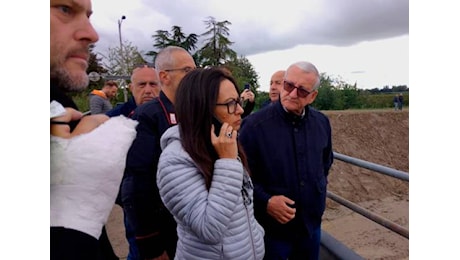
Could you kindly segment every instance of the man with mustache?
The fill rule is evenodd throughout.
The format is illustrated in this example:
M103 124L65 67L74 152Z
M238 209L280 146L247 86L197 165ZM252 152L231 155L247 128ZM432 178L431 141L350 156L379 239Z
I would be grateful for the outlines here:
M123 173L127 151L136 134L135 127L137 122L125 117L109 118L105 115L83 116L67 93L84 90L88 85L89 80L86 72L89 56L89 46L98 40L98 35L89 21L92 11L91 0L51 0L50 5L50 251L51 259L102 259L99 240L115 201ZM99 160L99 154L110 154L106 160Z

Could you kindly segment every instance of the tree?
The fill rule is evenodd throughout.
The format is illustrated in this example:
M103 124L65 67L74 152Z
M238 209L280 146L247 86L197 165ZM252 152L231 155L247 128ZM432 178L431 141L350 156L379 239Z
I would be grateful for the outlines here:
M90 44L89 51L90 55L88 63L87 73L94 71L100 73L104 73L108 71L102 66L102 57L99 58L96 53L94 53L95 44L91 45Z
M146 62L141 53L136 46L133 46L131 42L125 41L121 50L119 46L115 47L109 47L108 54L105 60L106 61L105 66L107 70L110 75L116 75L120 76L125 75L127 76L132 74L133 69L138 65Z
M221 65L227 67L231 71L232 75L236 80L241 92L245 83L249 83L253 92L255 92L259 87L258 80L258 76L252 65L246 57L242 56L238 58L236 57L226 62L225 64Z
M334 80L329 76L324 73L321 73L321 84L316 98L312 105L316 108L320 110L329 110L335 102L334 90L333 83Z
M197 48L196 45L198 41L198 35L193 33L186 36L182 31L181 26L172 26L171 33L165 30L157 30L155 35L152 35L152 39L153 37L155 42L153 46L158 50L172 45L181 47L190 52L191 52ZM146 53L147 56L152 56L152 60L153 62L158 52L154 50L152 50Z
M206 25L207 31L200 35L203 36L208 37L204 43L204 46L197 52L196 56L198 64L203 67L210 66L217 66L225 64L228 61L233 60L237 58L237 53L229 47L234 43L228 39L229 34L229 30L228 26L232 23L226 20L225 21L217 22L214 17L208 17L208 19L204 21Z
M108 71L102 66L102 57L99 58L95 52L94 54L94 50L95 46L93 43L89 48L90 55L88 63L88 67L86 71L88 75L91 72L96 72L100 74L104 74ZM96 82L90 81L88 89L93 89L97 86L103 83L101 78L100 80Z

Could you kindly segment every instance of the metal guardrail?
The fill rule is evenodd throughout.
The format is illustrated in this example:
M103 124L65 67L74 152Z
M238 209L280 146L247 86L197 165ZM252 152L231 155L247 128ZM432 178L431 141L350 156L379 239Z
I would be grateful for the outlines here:
M395 232L406 238L409 238L409 230L393 222L382 217L363 208L358 205L347 200L327 190L327 197L352 210L357 213L358 213L367 218L387 228L394 232Z
M408 239L409 239L409 230L370 211L327 190L327 197L363 216L400 235ZM326 232L322 230L321 243L321 259L341 259L345 260L364 259L355 253L355 252L338 241ZM366 161L334 152L334 158L347 163L383 174L405 181L409 182L409 173L401 171L388 167Z
M334 159L336 159L364 168L377 172L396 178L406 181L409 181L409 174L406 172L401 171L388 167L373 163L363 160L352 157L338 153L334 152Z
M321 229L321 237L320 258L322 260L361 260L365 259L336 239L331 235L325 231Z

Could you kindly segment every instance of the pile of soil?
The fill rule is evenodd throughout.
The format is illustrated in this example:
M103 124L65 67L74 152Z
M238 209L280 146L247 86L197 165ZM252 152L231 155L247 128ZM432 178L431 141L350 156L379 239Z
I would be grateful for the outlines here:
M409 173L409 110L397 111L389 110L383 110L323 111L330 119L332 127L333 151L338 153L375 163ZM384 175L337 160L335 159L328 178L328 190L407 229L409 228L409 183L395 178ZM409 259L409 240L333 201L328 198L326 211L323 217L323 229L347 246L366 259ZM107 224L107 230L115 252L121 259L125 259L128 253L128 248L124 232L122 211L119 206L115 206Z
M330 118L333 134L333 148L334 152L364 160L409 173L409 111L379 110L370 110L368 111L343 111L323 112ZM409 183L401 180L343 162L336 159L330 171L328 190L404 228L409 230ZM328 198L326 211L324 215L322 228L344 244L366 259L409 259L409 239L395 233L333 201Z

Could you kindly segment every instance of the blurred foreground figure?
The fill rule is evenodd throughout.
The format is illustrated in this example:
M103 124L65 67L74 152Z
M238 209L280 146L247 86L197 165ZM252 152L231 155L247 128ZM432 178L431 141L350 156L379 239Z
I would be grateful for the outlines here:
M88 65L89 45L97 41L98 36L88 19L92 13L90 0L51 0L50 5L50 158L50 251L51 259L102 259L99 238L113 206L120 185L128 149L136 134L135 128L137 122L122 116L110 119L104 115L82 116L72 99L66 95L67 92L84 90L88 84L86 69ZM102 155L105 160L99 160Z

